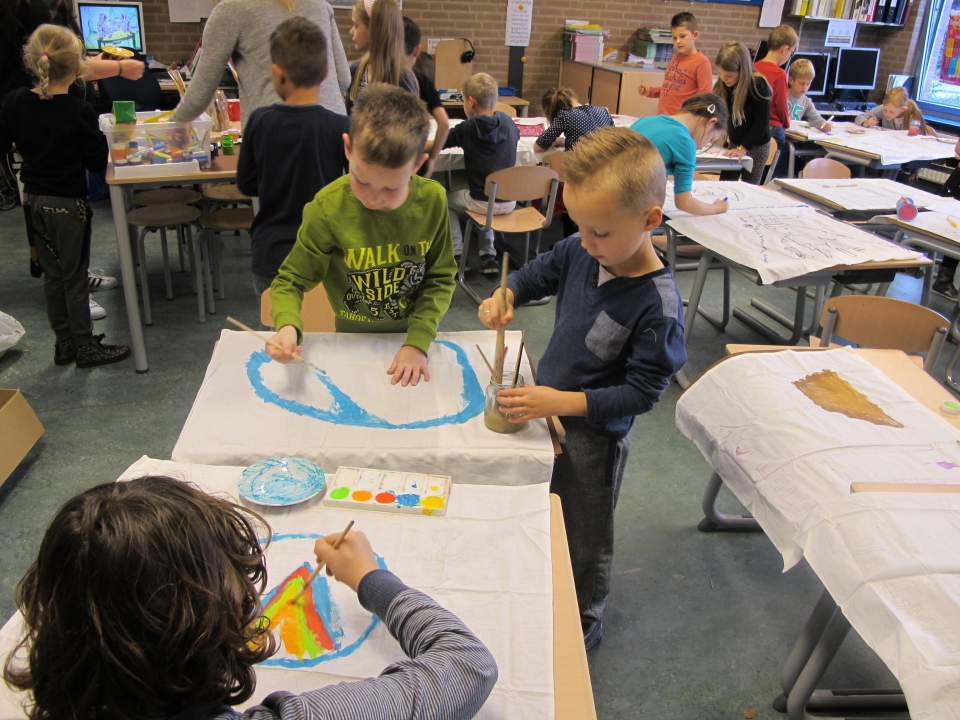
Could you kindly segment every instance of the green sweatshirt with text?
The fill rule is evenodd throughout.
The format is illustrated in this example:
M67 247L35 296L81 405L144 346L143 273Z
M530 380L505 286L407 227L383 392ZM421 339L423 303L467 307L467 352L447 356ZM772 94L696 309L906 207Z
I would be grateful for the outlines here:
M348 174L324 187L305 208L295 244L271 286L272 314L276 329L292 324L302 339L301 306L303 295L322 282L334 311L337 332L407 332L405 343L427 353L454 292L456 270L445 190L438 182L412 175L408 198L397 210L367 210L351 191Z

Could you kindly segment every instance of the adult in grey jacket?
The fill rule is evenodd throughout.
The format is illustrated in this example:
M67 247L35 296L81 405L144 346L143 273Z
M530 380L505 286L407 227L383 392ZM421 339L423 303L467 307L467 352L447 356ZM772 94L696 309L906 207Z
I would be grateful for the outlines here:
M320 104L332 112L346 114L342 94L350 84L349 66L336 24L332 7L324 0L222 0L212 11L203 32L202 55L187 92L176 108L174 119L178 121L193 120L206 110L216 91L228 60L232 59L240 81L239 91L243 122L257 108L280 101L271 84L269 46L270 35L281 22L295 15L307 17L317 23L327 38L328 56L328 73L320 88Z

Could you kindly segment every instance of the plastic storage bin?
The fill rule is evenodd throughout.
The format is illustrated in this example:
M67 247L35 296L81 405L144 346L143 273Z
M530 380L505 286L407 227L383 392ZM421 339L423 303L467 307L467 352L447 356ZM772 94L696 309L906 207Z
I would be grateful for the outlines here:
M205 113L192 122L176 122L169 120L170 112L136 112L137 120L135 125L131 123L116 124L113 114L101 115L99 121L101 131L106 135L110 149L111 160L117 178L158 177L197 173L203 168L210 168L210 135L213 122Z

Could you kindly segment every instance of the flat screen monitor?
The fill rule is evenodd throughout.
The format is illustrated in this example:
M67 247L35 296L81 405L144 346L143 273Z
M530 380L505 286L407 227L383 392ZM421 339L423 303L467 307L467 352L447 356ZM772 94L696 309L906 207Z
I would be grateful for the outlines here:
M143 34L143 11L141 2L100 2L84 0L76 0L77 16L83 36L85 48L89 50L99 50L104 46L115 46L124 47L142 53L146 52Z
M876 84L879 62L880 50L873 48L840 48L838 52L835 86L838 89L873 90Z
M828 75L831 56L826 53L795 53L792 57L790 64L799 59L805 59L811 62L815 72L815 76L809 89L806 94L812 96L821 96L825 94L828 86ZM789 73L789 64L787 69Z

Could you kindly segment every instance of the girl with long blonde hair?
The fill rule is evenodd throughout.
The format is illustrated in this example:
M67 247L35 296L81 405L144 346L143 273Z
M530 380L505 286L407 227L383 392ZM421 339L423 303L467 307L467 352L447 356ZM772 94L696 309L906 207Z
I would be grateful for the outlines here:
M869 112L858 115L855 120L856 124L868 127L879 125L883 128L901 130L910 128L913 122L918 122L920 126L920 133L926 135L936 135L935 131L928 126L919 108L903 87L894 87L885 94L881 104L875 107Z
M32 243L44 276L44 292L48 318L56 338L53 361L58 365L74 364L81 368L121 361L131 355L129 347L103 345L103 335L94 336L89 303L89 265L92 210L87 201L87 172L100 173L107 167L108 147L91 104L69 93L70 87L88 72L81 40L69 28L43 23L32 33L23 50L24 63L35 79L35 88L19 88L7 94L0 111L0 154L9 153L14 143L23 158L21 177L24 187L24 203L32 229Z
M745 181L758 185L771 149L769 127L772 90L763 75L755 71L748 49L741 42L727 42L720 48L715 61L719 78L713 91L726 103L729 115L727 131L729 149L726 156L741 158L746 154L753 159L753 169L749 172L743 171L742 176ZM725 177L721 174L721 179L736 179L736 177Z
M369 13L369 39L368 52L360 61L355 70L351 69L353 75L348 98L348 113L356 99L358 94L366 85L380 82L400 87L419 95L419 85L412 71L407 67L405 54L403 18L397 0L367 0L363 5Z

